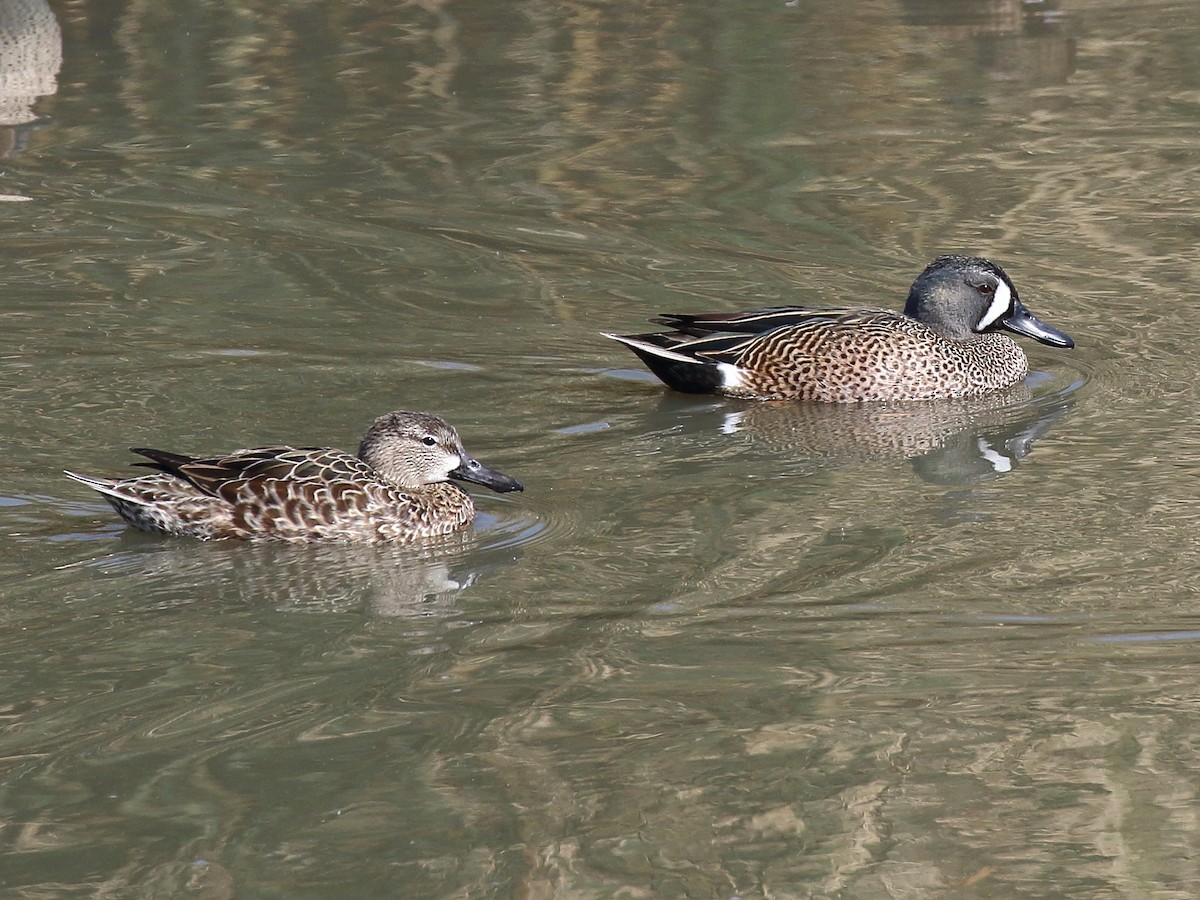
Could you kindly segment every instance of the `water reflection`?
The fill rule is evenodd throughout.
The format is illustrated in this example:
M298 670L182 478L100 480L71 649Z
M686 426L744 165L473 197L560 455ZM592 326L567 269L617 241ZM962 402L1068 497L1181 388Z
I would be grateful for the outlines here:
M772 474L806 474L816 469L874 460L909 459L920 479L936 484L963 485L990 481L1011 472L1032 453L1034 443L1067 416L1074 403L1075 384L1059 392L1037 396L1026 382L1003 392L973 399L898 403L836 404L794 402L748 403L683 400L667 395L654 418L678 417L684 433L722 433L751 452L761 450L772 456Z
M1193 323L1197 202L1195 15L1179 4L1087 4L1086 62L1063 89L1031 90L1053 67L1010 80L986 61L1036 50L1032 31L952 32L950 22L901 22L909 4L713 4L246 3L61 0L68 48L54 152L25 153L5 176L62 192L8 232L11 333L0 368L9 409L3 660L4 888L23 895L533 897L910 896L1170 895L1195 880L1194 573L1199 569ZM788 408L755 408L727 434L728 401L703 407L594 375L614 362L593 324L658 308L878 299L880 272L907 286L912 259L967 245L1017 261L1079 337L1087 391L1033 386L1014 411L935 418L907 436L880 422L788 422ZM172 542L121 534L103 503L80 498L57 473L62 461L146 428L186 446L214 444L234 427L285 434L310 417L343 435L393 393L472 420L500 454L527 460L540 522L482 523L477 544L444 557ZM1038 464L1000 479L996 461L1026 459L1031 444Z
M364 610L381 617L427 617L446 613L468 588L519 561L522 545L538 536L542 528L529 521L512 520L481 531L460 532L417 546L334 544L292 545L261 542L169 540L125 530L113 551L68 565L136 579L144 588L137 605L146 610L187 606L202 598L283 612L344 613Z
M1037 0L903 0L904 21L909 24L929 27L938 34L956 40L976 40L976 62L980 67L994 76L1040 85L1063 84L1075 68L1075 42L1069 17L1058 8L1058 3Z
M29 133L39 118L32 109L40 97L57 93L57 76L62 64L62 40L59 25L46 0L5 0L0 6L0 158L17 155L27 146Z

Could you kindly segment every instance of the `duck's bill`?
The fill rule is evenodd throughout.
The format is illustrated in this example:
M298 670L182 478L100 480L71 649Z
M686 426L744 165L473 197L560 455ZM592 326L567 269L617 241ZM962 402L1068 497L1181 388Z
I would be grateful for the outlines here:
M1070 348L1074 347L1074 341L1065 333L1043 322L1031 314L1019 301L1014 301L1011 312L1000 320L1000 325L1008 330L1034 339L1042 343L1055 347Z
M483 485L497 492L523 491L522 483L511 477L487 467L472 457L464 456L459 467L450 473L451 478Z

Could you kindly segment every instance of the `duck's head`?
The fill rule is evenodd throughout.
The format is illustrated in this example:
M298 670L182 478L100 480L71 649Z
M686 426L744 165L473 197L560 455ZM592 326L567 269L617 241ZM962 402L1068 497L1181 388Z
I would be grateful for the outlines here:
M957 340L966 340L976 333L1006 330L1027 336L1050 346L1070 348L1075 344L1069 336L1034 317L1021 302L1015 286L1001 267L984 258L949 255L939 257L929 264L911 286L904 313L948 337Z
M524 487L519 481L485 466L466 452L455 429L439 416L420 412L394 411L377 418L365 435L358 453L360 459L370 465L385 479L401 488L410 489L454 479L478 483L498 492L521 491Z

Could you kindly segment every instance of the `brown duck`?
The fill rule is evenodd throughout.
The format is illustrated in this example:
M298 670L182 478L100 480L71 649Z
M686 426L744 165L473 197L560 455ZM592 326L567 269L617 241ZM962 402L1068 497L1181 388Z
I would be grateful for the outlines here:
M731 314L669 314L653 320L674 330L633 335L605 334L629 347L669 387L684 392L718 394L754 400L812 400L832 402L921 400L978 396L1010 386L1028 374L1028 359L1019 345L1000 330L1025 335L1053 347L1073 348L1072 338L1034 317L1021 302L1014 284L1000 266L981 257L941 256L931 262L912 284L903 313L868 307L838 308L776 307Z
M425 413L398 411L379 417L368 430L356 456L330 448L275 446L241 450L220 456L198 458L145 448L132 449L151 461L138 464L158 471L130 479L108 479L65 473L99 492L130 525L147 532L212 539L231 538L312 541L407 542L454 532L470 524L476 512L471 496L448 479L475 482L499 492L524 490L521 482L488 468L467 453L455 429L439 417Z

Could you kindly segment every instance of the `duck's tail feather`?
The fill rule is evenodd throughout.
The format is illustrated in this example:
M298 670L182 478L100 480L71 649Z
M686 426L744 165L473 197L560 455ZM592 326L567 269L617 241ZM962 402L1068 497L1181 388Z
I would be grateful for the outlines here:
M725 385L725 378L720 364L712 360L695 357L674 349L680 345L679 339L671 335L654 333L635 335L602 334L621 343L638 356L653 373L669 387L682 392L709 394L717 392Z
M113 497L124 500L131 499L119 490L120 481L84 475L67 470L62 470L66 476L95 490L106 497Z

